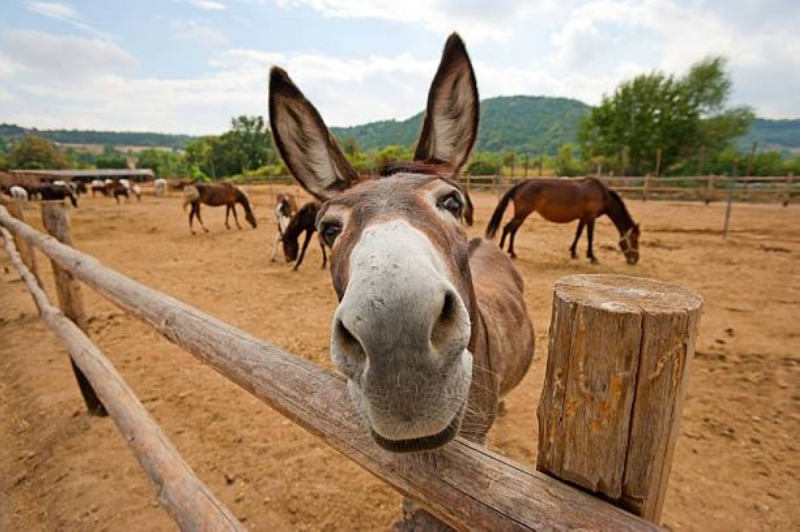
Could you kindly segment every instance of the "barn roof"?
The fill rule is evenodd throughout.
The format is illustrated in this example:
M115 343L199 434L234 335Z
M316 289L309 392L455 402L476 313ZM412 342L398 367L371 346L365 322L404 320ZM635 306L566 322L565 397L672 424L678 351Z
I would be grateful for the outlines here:
M154 177L154 172L150 169L85 169L83 170L10 170L12 174L34 175L60 177L68 178L85 177L115 177L119 178L130 177Z

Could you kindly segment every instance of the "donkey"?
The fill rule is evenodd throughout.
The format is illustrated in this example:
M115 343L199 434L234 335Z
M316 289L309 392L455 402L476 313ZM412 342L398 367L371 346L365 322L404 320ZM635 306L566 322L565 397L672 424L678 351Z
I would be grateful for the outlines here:
M285 192L277 195L275 199L275 215L278 229L274 244L271 258L271 262L275 262L279 243L283 240L287 228L292 218L297 213L297 204L295 198L291 193Z
M361 177L346 160L315 107L304 96L281 67L271 68L269 102L271 128L277 148L297 182L323 203L316 219L318 231L331 252L331 278L339 303L333 318L331 352L333 363L347 377L351 398L376 444L391 452L417 452L441 448L459 434L481 443L494 422L501 399L522 380L531 363L534 344L533 328L523 298L523 280L511 261L496 245L481 239L468 240L460 220L466 206L466 196L455 178L467 159L477 137L479 102L474 72L462 39L454 33L448 40L428 97L426 114L415 154L415 164L439 168L436 174L403 171L384 177Z
M248 198L244 191L237 186L229 183L215 183L211 184L201 183L195 183L185 187L183 191L184 195L184 201L183 205L184 211L190 204L189 224L191 233L195 234L193 227L193 219L196 215L204 232L208 232L203 223L200 213L200 203L212 206L226 206L225 227L230 230L229 217L232 210L237 228L241 229L235 207L236 204L240 204L244 207L246 221L254 228L258 226Z

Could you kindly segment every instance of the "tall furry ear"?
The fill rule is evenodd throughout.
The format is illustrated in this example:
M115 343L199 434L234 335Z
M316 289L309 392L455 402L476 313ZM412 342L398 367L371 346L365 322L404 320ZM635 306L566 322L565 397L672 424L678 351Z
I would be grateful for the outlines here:
M325 201L337 193L353 185L358 179L358 174L345 158L315 107L308 101L292 81L284 70L274 66L270 71L269 102L270 123L275 144L288 168L301 186L318 199Z
M466 162L477 138L479 115L479 100L475 75L463 41L458 34L453 33L446 42L440 64L429 93L425 117L422 130L415 154L415 160L434 160L448 163L457 170Z

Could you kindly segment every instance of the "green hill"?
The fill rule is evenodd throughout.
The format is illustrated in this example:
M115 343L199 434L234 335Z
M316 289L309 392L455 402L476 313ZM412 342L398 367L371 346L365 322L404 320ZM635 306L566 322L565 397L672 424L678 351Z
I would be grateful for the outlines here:
M562 144L575 141L579 122L589 111L589 106L576 100L561 98L522 96L488 98L481 103L481 121L476 149L500 152L509 150L521 153L539 153L543 151L553 156ZM394 144L409 145L415 142L421 128L422 112L404 121L389 120L342 128L338 127L331 128L338 138L353 137L361 149L366 150Z
M743 151L749 149L754 141L758 141L759 145L759 151L771 149L785 150L795 152L800 152L800 119L793 119L773 120L756 118L751 125L750 131L745 135L736 140L737 147Z
M80 130L40 130L33 128L29 129L14 125L2 123L0 127L0 137L11 141L30 133L38 135L54 142L67 144L102 145L121 146L158 147L183 148L194 137L187 135L153 133Z

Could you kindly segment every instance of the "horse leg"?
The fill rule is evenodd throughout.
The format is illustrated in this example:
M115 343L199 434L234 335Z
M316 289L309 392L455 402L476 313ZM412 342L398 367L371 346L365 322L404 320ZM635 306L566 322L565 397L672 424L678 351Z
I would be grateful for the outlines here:
M595 221L591 219L587 224L587 233L588 243L587 258L589 258L592 264L598 264L599 262L595 256L593 252L593 237Z
M524 220L525 219L518 219L515 217L508 225L510 234L508 251L511 258L516 260L517 256L514 249L515 237Z
M209 230L205 227L201 217L200 210L200 206L199 201L196 205L196 216L204 232L209 232Z
M321 237L320 236L319 241L321 247L323 258L321 269L325 270L326 269L327 261L327 254L326 252L325 245L323 242Z
M230 207L233 213L234 218L237 228L237 229L241 230L241 227L238 221L238 217L235 205L233 205Z
M577 245L584 228L585 224L584 220L580 220L577 229L575 237L573 242L570 248L571 258L576 260L577 256Z
M190 210L189 217L189 225L191 233L192 234L196 234L196 233L193 228L193 220L195 213L195 207L192 203Z
M279 231L276 236L270 261L275 263L279 243L281 242L281 235Z
M297 271L303 260L307 248L310 242L312 231L308 230L305 233L305 237L301 251L299 256L293 268L293 271Z
M230 205L226 205L225 225L226 229L230 229L229 222L229 218L231 207Z
M510 223L509 223L504 226L503 231L499 245L501 250L504 248L505 240L509 232L509 227Z

